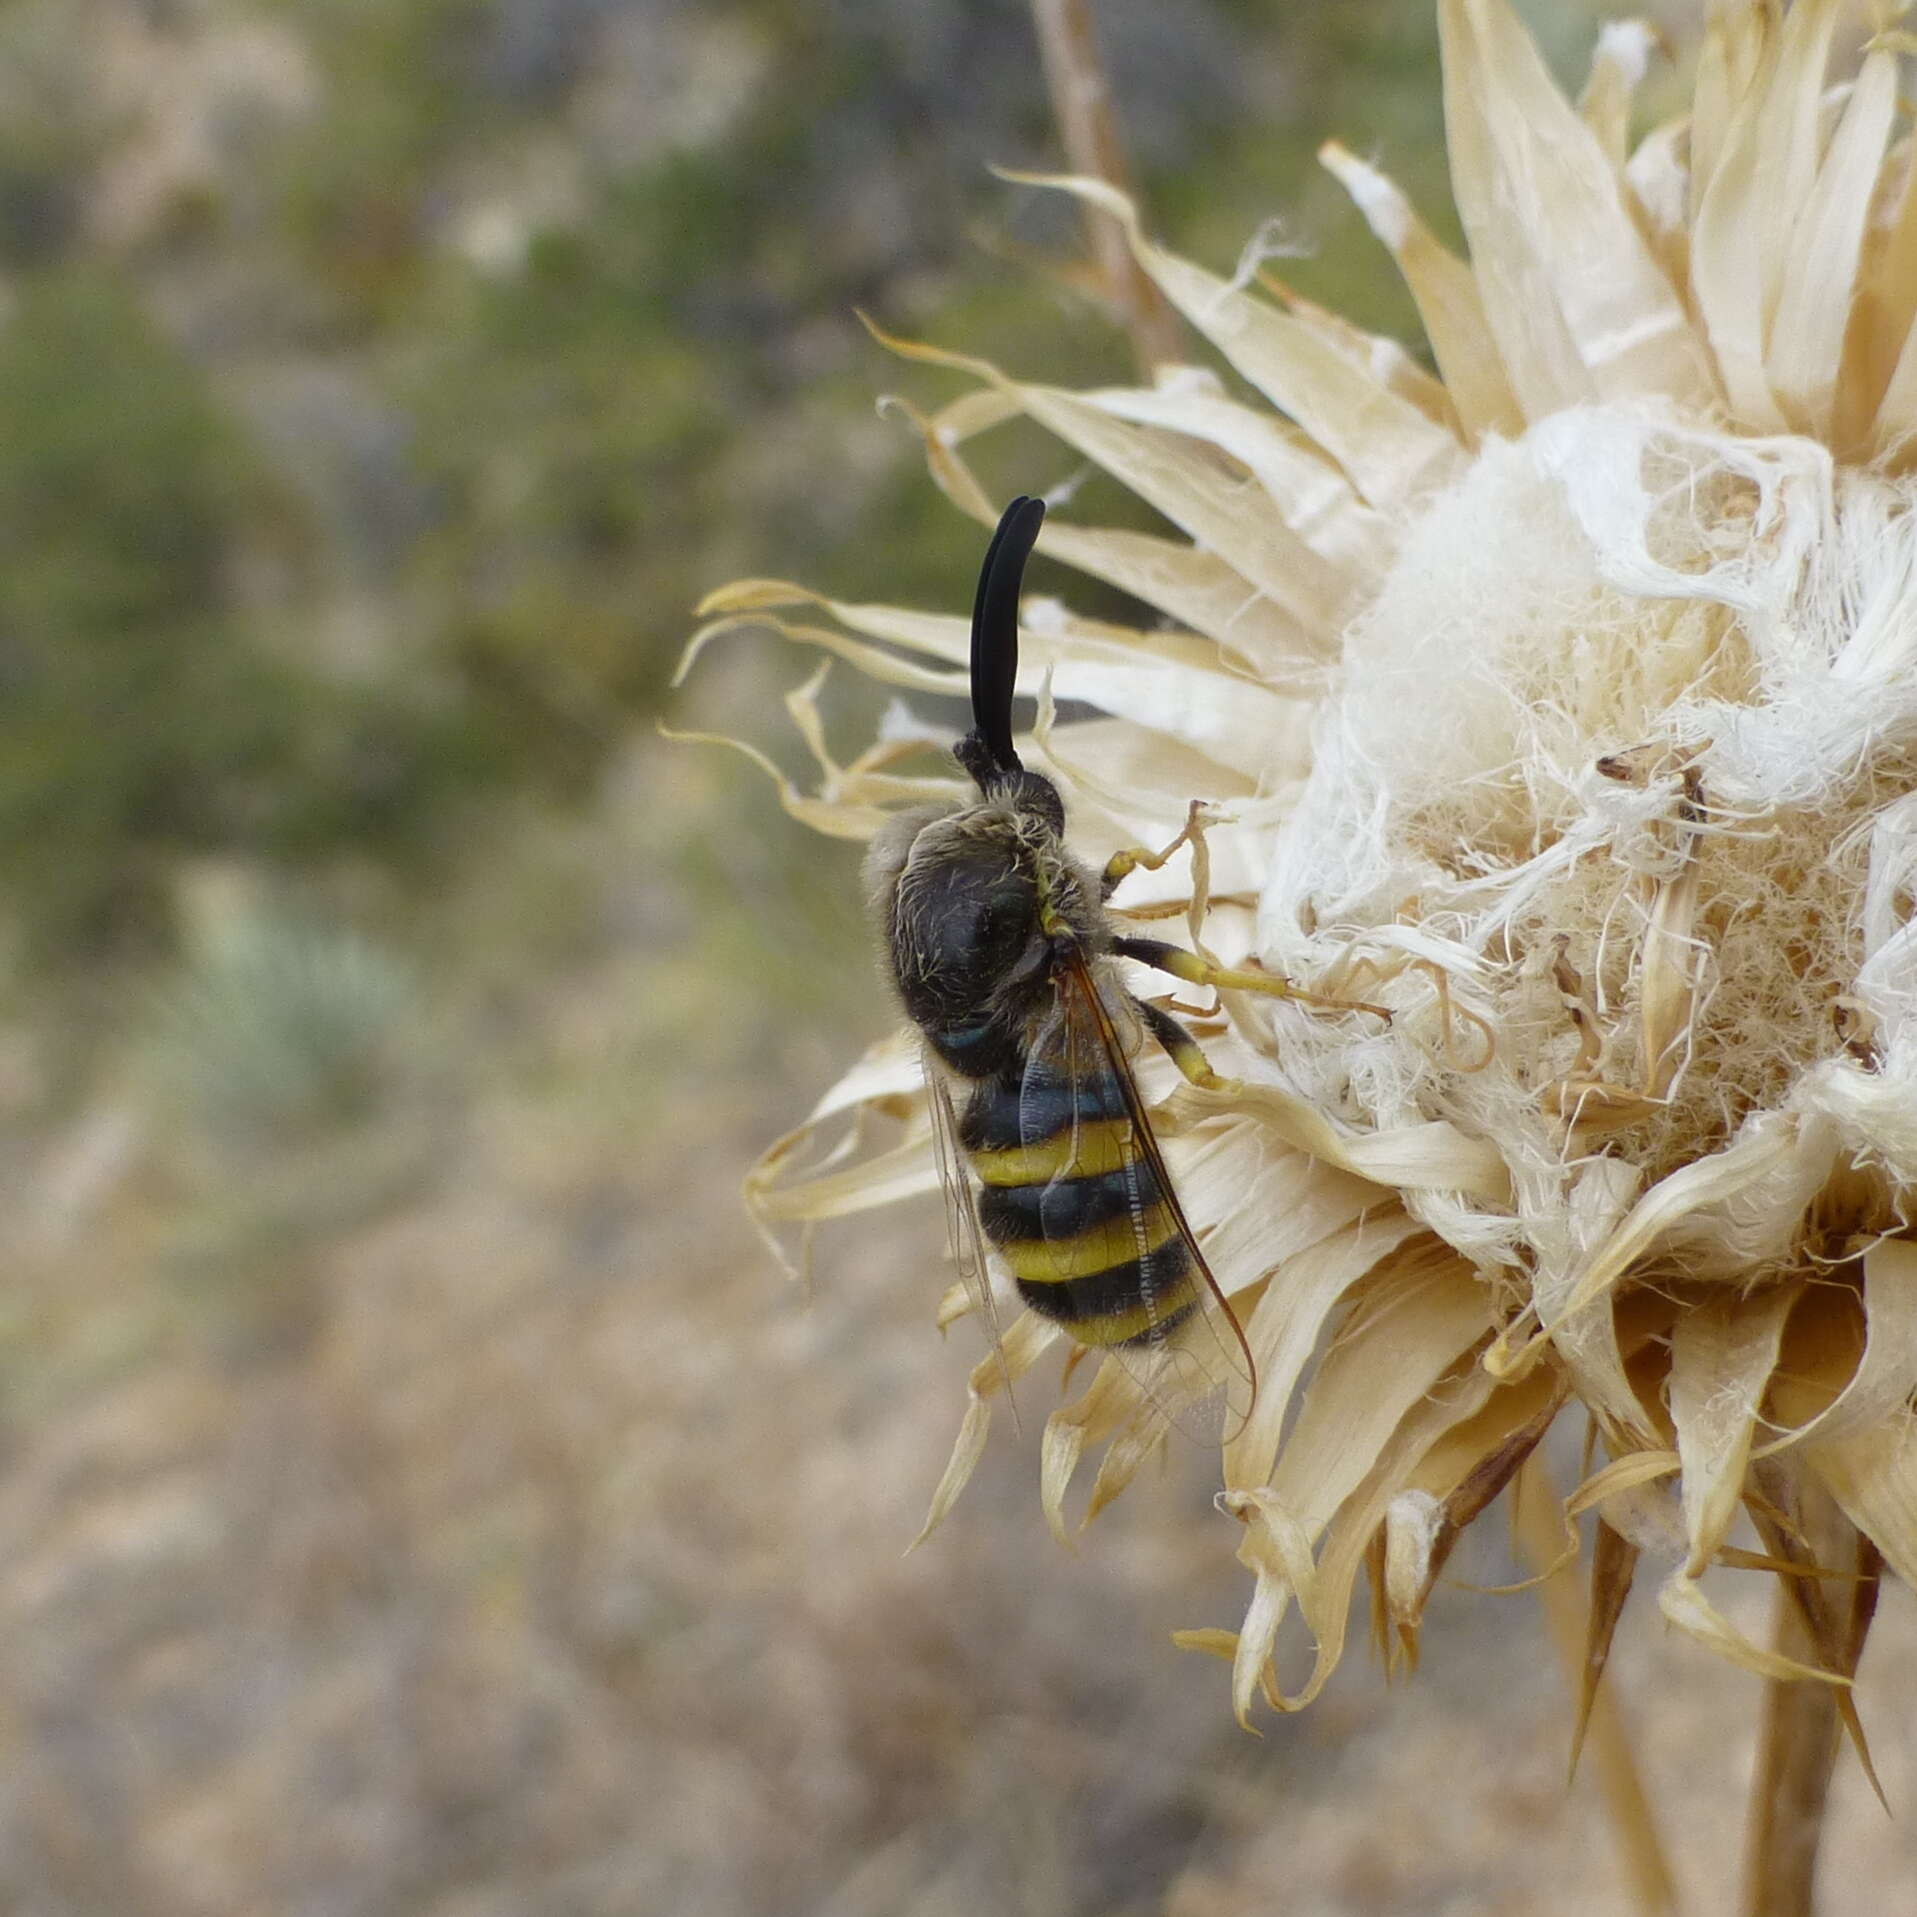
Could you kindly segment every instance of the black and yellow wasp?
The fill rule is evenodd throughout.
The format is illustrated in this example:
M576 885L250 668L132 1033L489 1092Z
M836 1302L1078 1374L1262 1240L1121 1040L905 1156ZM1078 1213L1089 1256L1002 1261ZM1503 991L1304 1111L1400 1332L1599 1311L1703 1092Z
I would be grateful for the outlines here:
M958 806L920 808L888 820L869 851L865 877L894 987L926 1043L926 1076L958 1258L975 1304L997 1337L982 1239L997 1251L1025 1304L1084 1345L1112 1352L1156 1395L1184 1402L1222 1390L1241 1413L1256 1389L1252 1353L1180 1206L1130 1063L1149 1034L1193 1083L1219 1084L1196 1041L1171 1014L1129 992L1114 961L1124 957L1197 985L1296 995L1278 975L1219 967L1175 945L1121 934L1104 904L1124 874L1165 855L1120 851L1098 877L1066 848L1063 800L1051 779L1022 765L1011 734L1021 578L1046 510L1039 499L1020 497L1001 516L981 569L971 627L972 730L954 749L981 796Z

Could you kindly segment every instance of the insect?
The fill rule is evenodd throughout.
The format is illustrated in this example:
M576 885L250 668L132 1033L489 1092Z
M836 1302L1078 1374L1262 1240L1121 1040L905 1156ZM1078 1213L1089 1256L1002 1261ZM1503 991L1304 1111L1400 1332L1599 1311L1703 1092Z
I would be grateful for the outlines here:
M1191 984L1310 998L1275 974L1219 966L1177 946L1121 933L1105 906L1118 881L1140 864L1156 867L1175 849L1119 851L1098 875L1067 848L1063 799L1051 779L1021 764L1011 733L1021 579L1046 511L1041 499L1018 497L1002 514L981 568L972 618L970 680L974 726L954 750L981 795L973 802L901 812L872 841L865 877L892 984L921 1036L954 1250L976 1307L998 1337L984 1254L989 1241L1025 1303L1083 1345L1111 1353L1172 1411L1223 1392L1235 1413L1248 1409L1255 1386L1253 1355L1182 1211L1130 1063L1149 1037L1194 1084L1221 1085L1193 1036L1168 1012L1129 991L1114 961L1127 958Z

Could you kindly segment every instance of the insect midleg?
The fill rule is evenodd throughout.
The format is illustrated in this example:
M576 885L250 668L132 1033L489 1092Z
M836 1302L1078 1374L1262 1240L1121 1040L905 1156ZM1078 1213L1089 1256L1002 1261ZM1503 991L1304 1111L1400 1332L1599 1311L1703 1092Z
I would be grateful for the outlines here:
M1318 1005L1333 1009L1365 1011L1388 1021L1391 1015L1385 1008L1360 1001L1342 999L1300 987L1281 975L1251 968L1224 967L1168 942L1120 935L1113 942L1113 951L1184 981L1217 990L1244 990Z

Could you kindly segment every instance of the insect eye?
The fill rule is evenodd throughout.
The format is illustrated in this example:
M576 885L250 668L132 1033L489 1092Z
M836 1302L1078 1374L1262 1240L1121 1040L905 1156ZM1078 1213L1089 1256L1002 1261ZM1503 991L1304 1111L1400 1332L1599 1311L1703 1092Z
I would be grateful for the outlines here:
M986 902L979 924L980 943L994 951L1011 948L1021 942L1030 912L1030 903L1024 891L1010 895L998 894Z

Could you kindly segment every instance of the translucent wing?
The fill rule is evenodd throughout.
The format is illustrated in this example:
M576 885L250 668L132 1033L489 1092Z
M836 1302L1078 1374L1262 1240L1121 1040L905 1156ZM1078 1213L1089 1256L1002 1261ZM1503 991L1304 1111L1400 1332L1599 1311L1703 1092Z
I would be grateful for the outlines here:
M985 1247L972 1186L959 1143L958 1126L947 1075L927 1045L923 1065L937 1163L945 1204L949 1245L971 1303L986 1328L1010 1399L1011 1375L1005 1363L999 1320L986 1261Z
M1074 1338L1125 1367L1146 1394L1181 1431L1208 1442L1241 1425L1256 1392L1255 1368L1247 1342L1186 1218L1132 1071L1126 1039L1137 1027L1129 1006L1115 1010L1086 959L1073 955L1057 970L1055 1008L1033 1038L1020 1095L1020 1134L1029 1156L1047 1158L1050 1176L1023 1206L1035 1242L1001 1243L1028 1303L1057 1318Z

